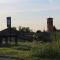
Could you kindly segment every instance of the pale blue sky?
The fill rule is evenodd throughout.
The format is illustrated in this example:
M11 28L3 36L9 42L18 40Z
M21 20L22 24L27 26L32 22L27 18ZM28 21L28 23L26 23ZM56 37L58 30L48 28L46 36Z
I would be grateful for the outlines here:
M59 30L60 26L60 0L0 0L0 30L7 28L6 27L6 18L7 16L11 16L12 18L12 26L17 26L15 27L22 26L29 27L35 31L39 29L40 30L44 30L45 29L46 31L46 19L49 17L53 17L54 19L54 24Z

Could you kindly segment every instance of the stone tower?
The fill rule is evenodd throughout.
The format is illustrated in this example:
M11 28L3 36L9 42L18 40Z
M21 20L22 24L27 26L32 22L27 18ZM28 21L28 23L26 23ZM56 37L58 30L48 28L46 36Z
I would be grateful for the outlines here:
M47 31L49 32L53 32L53 18L47 18Z

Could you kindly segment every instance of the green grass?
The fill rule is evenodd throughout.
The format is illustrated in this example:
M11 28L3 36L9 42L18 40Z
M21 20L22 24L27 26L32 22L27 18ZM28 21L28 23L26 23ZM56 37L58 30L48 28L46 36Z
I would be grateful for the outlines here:
M60 60L60 33L58 32L56 32L56 40L55 37L55 33L53 33L53 41L49 43L47 42L48 43L44 42L41 43L40 41L26 42L28 41L24 42L19 42L17 46L12 46L8 48L9 47L4 47L2 48L1 46L0 51L0 56L4 56L12 58L15 58L17 60Z

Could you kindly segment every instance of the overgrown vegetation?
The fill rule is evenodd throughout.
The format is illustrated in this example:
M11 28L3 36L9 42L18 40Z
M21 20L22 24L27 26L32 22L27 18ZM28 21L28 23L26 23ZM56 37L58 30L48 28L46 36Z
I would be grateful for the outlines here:
M17 46L14 46L14 45L10 47L4 47L2 48L1 46L0 51L0 56L3 56L16 59L17 60L51 60L49 59L54 60L60 60L60 32L56 32L52 33L53 38L52 36L53 40L52 42L43 42L34 40L33 42L26 42L28 41L24 42L19 42Z

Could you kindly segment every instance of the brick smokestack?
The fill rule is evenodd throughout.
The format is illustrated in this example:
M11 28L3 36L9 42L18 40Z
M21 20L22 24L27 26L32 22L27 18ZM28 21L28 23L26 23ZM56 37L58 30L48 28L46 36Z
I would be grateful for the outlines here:
M7 17L7 27L10 28L11 28L11 17Z
M47 18L47 31L49 32L53 32L53 18Z

